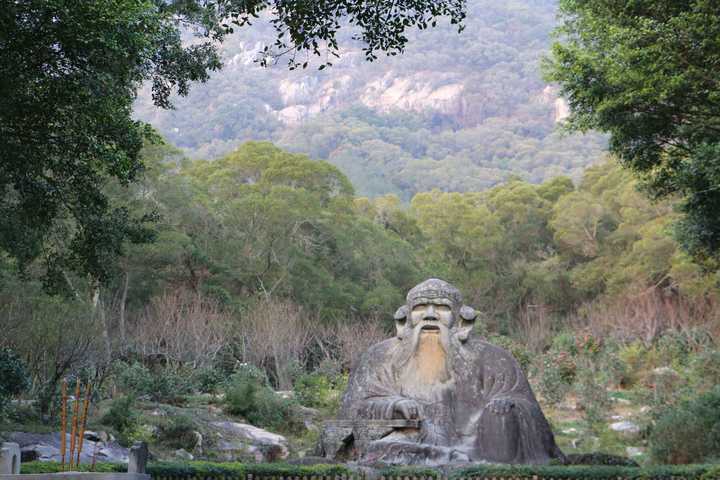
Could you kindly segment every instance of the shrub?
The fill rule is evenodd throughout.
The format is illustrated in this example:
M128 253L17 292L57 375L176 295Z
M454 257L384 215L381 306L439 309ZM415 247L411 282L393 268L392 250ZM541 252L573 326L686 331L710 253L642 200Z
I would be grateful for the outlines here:
M227 375L222 370L212 367L205 367L193 372L192 382L201 393L208 393L213 394L218 393Z
M225 409L229 414L242 416L253 425L286 431L294 431L303 427L296 410L294 402L278 395L264 382L259 379L253 370L245 369L232 375L225 388Z
M113 371L115 375L116 384L124 393L137 396L146 394L152 388L152 376L150 370L139 362L128 364L124 362L116 362L113 366Z
M111 427L117 432L119 443L125 446L129 446L135 438L138 432L139 426L139 415L135 407L135 398L130 395L112 400L108 412L102 417L100 422Z
M689 338L684 334L679 332L670 330L665 332L662 336L657 339L655 346L657 350L661 364L677 367L684 364L691 351L691 347L689 342Z
M160 427L160 439L169 446L173 448L190 450L194 448L196 444L195 432L196 428L194 422L190 417L183 415L178 415L171 418L168 423Z
M613 381L614 373L610 367L611 359L598 350L588 351L576 359L577 367L574 387L584 419L589 429L598 433L604 426L606 413L610 410L610 399L607 388Z
M710 389L717 385L720 385L720 351L716 350L706 350L693 356L690 362L690 379L696 391L705 391Z
M566 455L564 465L601 465L620 466L637 467L639 466L637 462L626 457L600 452L592 452L590 453L570 454Z
M566 352L571 355L576 355L578 352L576 343L575 334L571 332L562 332L553 338L552 344L550 349L557 352Z
M631 387L640 383L647 374L648 362L651 353L640 341L635 341L621 348L617 354L619 359L625 366L626 375L623 384L626 387Z
M572 357L566 352L556 352L552 350L542 356L539 372L538 386L539 392L546 402L552 405L558 404L564 399L571 388L573 380L575 376L575 366Z
M137 362L130 364L118 361L114 366L117 385L124 393L138 397L145 396L154 401L163 402L175 402L184 396L192 393L194 389L193 376L185 372L180 372L167 368L154 371Z
M25 366L21 359L9 348L0 349L0 416L2 416L7 405L12 397L21 393L29 387L29 375Z
M299 403L307 407L320 408L326 408L331 407L335 397L333 394L331 383L327 376L318 373L302 374L296 381L294 387L295 396Z
M691 400L687 400L674 407L670 408L660 415L650 435L649 439L651 455L654 460L663 463L683 464L706 461L720 457L720 386L716 386L714 389Z

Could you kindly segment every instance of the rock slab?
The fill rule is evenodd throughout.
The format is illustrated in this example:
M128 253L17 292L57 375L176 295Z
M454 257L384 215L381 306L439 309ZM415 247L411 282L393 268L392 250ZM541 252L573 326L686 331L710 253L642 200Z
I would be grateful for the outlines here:
M216 448L222 458L227 461L234 461L251 458L258 462L268 462L280 460L287 458L289 454L286 437L248 424L225 421L211 422L219 438Z
M61 461L60 450L60 432L42 433L11 432L8 436L9 440L19 445L23 461ZM128 463L128 450L114 441L109 440L106 442L99 439L105 435L92 433L92 441L86 434L80 458L80 463L91 463L94 454L97 462ZM66 444L69 450L71 434L66 434Z

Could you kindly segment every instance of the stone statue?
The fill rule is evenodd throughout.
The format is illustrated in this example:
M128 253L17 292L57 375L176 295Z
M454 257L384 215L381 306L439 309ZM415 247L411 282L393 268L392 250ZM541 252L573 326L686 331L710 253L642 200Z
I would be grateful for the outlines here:
M516 360L505 350L472 335L476 312L463 304L460 292L446 281L430 278L409 291L406 304L395 313L397 336L373 346L365 353L352 373L344 396L338 421L327 423L320 440L319 453L331 458L395 464L419 464L436 465L461 462L486 462L524 464L542 464L563 456L526 378Z

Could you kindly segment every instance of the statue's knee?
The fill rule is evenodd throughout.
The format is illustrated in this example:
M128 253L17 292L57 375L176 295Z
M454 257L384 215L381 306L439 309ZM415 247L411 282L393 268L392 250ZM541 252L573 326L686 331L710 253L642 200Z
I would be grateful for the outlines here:
M476 443L478 456L482 459L489 461L501 463L509 463L516 459L520 437L519 424L517 416L513 410L507 413L497 413L487 410L483 414L479 425L478 436Z

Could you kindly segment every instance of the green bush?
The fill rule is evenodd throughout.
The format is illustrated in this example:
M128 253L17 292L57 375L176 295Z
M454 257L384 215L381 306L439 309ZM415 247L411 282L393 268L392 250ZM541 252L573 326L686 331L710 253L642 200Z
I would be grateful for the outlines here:
M591 431L598 433L605 428L606 413L611 409L610 397L608 393L608 387L613 383L615 375L610 365L612 361L609 355L599 350L582 351L576 359L576 369L574 389L584 420Z
M301 375L295 382L294 387L295 396L299 403L308 407L323 409L328 413L334 413L339 409L341 397L347 385L347 377L336 371L332 376L316 371L316 372Z
M288 432L300 430L303 424L297 413L296 405L292 400L283 398L277 394L268 386L267 381L263 382L253 370L244 369L233 374L225 387L225 408L228 413L241 416L254 425Z
M139 426L139 414L135 408L135 397L128 395L113 400L107 413L101 418L101 423L111 427L117 432L119 443L125 446L129 446L133 441L137 434Z
M137 362L130 364L118 362L113 366L117 385L124 393L138 397L145 396L154 401L163 402L175 402L194 392L193 376L187 372L180 372L167 368L154 371Z
M315 373L307 373L299 376L295 382L294 387L295 396L299 403L307 407L320 408L328 407L332 400L331 383L326 375Z
M686 360L691 352L691 348L688 337L684 333L668 330L655 341L655 347L658 353L661 364L676 367L685 364Z
M12 397L21 393L29 387L29 375L25 366L21 359L9 348L0 349L0 417L2 417L7 405Z
M602 465L639 467L638 463L633 460L623 456L616 455L600 452L593 452L589 453L567 454L564 462L558 464L571 465Z
M160 427L160 439L167 445L173 448L180 449L190 450L194 448L196 443L196 439L195 435L196 427L193 421L190 417L183 415L178 415L171 418L168 423Z
M561 402L569 392L572 386L572 382L575 376L575 366L572 357L566 352L556 352L552 350L542 356L538 376L538 391L545 401L551 405L555 405Z
M720 384L720 351L716 350L706 350L698 354L692 356L690 363L690 379L695 391L706 391Z
M213 367L204 367L193 372L192 377L192 382L197 388L199 392L214 394L219 392L226 378L226 374L220 369Z
M649 440L651 455L654 460L661 463L682 464L720 459L720 386L716 386L713 390L690 400L684 401L661 414L651 432Z
M553 338L550 350L558 352L566 352L570 355L575 355L578 353L576 341L574 332L562 332L557 335Z

